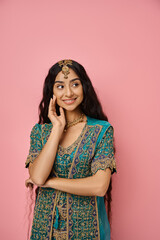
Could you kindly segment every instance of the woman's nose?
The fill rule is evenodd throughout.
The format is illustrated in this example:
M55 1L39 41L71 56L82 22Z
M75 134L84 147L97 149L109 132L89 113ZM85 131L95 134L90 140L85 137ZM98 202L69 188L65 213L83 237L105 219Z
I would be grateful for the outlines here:
M72 96L72 94L73 94L71 89L69 88L71 87L67 87L66 90L65 95L68 97Z

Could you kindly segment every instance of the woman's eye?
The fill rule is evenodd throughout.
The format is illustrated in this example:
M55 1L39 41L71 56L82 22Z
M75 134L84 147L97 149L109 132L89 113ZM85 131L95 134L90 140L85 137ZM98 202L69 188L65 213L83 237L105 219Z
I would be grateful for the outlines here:
M80 83L75 83L72 85L78 86L79 84Z
M61 89L65 88L64 87L63 85L57 85L56 88ZM72 87L73 86L76 87L80 84L78 83L73 83Z
M57 85L57 88L61 88L59 89L63 88L63 85Z

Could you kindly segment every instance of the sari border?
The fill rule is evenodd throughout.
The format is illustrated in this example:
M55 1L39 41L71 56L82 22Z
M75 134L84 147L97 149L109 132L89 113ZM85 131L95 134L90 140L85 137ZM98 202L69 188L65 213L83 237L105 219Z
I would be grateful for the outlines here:
M100 233L99 220L98 208L97 201L97 197L95 196L96 212L97 214L96 213L97 225L98 236L97 240L100 240Z
M78 156L81 152L86 139L87 139L89 133L89 129L93 127L93 125L89 126L87 124L87 127L84 132L82 136L83 141L82 139L78 144L73 160L69 171L68 178L72 178L76 171L76 165L78 164L77 154ZM73 224L72 217L72 208L70 207L73 203L73 199L70 193L68 193L67 204L67 239L70 240L72 239L73 235L73 233L71 229ZM100 235L99 222L98 213L97 200L96 196L92 196L91 199L91 205L94 201L95 203L95 207L93 203L92 207L93 205L93 213L95 208L96 213L96 217L94 214L93 217L96 221L94 226L95 232L95 239L100 240ZM97 124L95 127L94 133L92 137L93 147L92 152L95 151L95 146L94 142L97 141L103 127L101 125ZM73 171L72 173L72 171L75 166L75 172ZM75 163L76 158L77 160ZM84 137L85 135L85 138L83 138Z
M52 196L53 202L52 201L53 209L51 211L51 216L50 214L51 221L49 218L50 222L50 226L48 228L48 235L46 239L47 240L52 240L52 236L53 222L55 212L56 202L58 194L57 195L58 191L57 191L53 193L53 198Z

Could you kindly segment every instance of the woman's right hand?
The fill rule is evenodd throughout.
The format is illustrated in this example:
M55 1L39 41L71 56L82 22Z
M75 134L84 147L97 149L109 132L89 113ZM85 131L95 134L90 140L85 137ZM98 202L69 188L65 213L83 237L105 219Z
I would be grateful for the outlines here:
M60 114L59 116L57 115L56 110L56 97L53 93L53 99L51 98L50 100L48 112L48 117L52 123L54 128L54 126L61 128L60 129L63 131L66 124L66 121L64 111L62 107L59 108Z

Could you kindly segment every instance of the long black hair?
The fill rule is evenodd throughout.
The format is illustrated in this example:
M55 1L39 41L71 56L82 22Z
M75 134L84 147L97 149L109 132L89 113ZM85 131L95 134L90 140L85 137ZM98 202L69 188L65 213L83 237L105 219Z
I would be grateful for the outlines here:
M81 64L73 60L69 59L70 60L68 64L67 65L68 67L74 70L74 71L78 76L79 77L83 87L83 100L80 106L83 113L90 117L95 118L100 120L104 120L108 121L108 118L103 111L102 108L101 104L95 91L91 82L91 81L84 68ZM56 77L59 72L63 70L62 69L61 65L60 67L58 62L52 66L49 70L44 82L43 89L43 96L38 108L39 112L39 124L49 123L51 122L49 118L48 117L48 110L50 99L53 95L53 85ZM107 209L108 219L111 227L111 204L112 198L111 194L112 186L112 179L111 177L109 186L104 198L105 203L107 203ZM59 115L59 108L57 104L56 106L56 110L58 115ZM35 190L36 196L37 198L38 188ZM115 145L114 147L114 154L115 152ZM65 61L66 59L65 60L61 60L61 61Z

